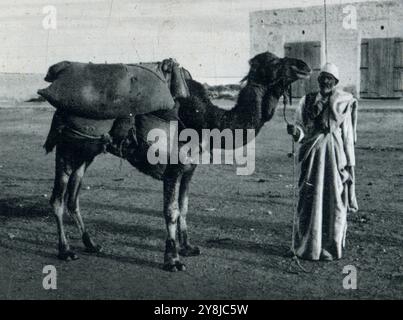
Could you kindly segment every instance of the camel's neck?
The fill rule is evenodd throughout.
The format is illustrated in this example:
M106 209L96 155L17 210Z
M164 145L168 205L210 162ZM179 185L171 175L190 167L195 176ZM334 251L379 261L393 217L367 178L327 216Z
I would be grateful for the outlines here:
M259 85L247 84L240 92L237 102L234 108L228 111L224 111L220 121L217 125L222 130L228 128L232 130L239 129L254 129L257 135L264 123L270 120L273 115L280 96L278 90L267 89L267 88Z

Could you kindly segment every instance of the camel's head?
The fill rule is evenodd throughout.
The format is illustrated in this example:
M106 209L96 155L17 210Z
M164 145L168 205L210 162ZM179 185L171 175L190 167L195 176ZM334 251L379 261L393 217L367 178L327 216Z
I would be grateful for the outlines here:
M256 83L270 87L276 86L278 85L284 89L293 82L299 79L306 79L310 77L312 71L310 67L304 62L302 60L290 58L280 58L269 52L265 52L257 55L249 61L250 65L250 70L248 74L244 79Z

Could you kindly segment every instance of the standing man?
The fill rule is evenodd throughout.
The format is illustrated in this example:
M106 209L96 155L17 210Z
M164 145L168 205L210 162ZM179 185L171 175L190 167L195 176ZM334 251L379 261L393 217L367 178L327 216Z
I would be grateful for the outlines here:
M338 68L333 63L326 63L322 68L318 78L320 91L308 94L302 98L296 112L296 118L295 125L287 125L287 132L293 136L294 140L301 143L299 148L298 159L300 175L298 184L299 190L294 248L296 255L304 259L329 261L342 258L342 250L345 246L348 212L356 212L358 208L355 193L355 177L354 173L355 159L354 147L356 140L357 102L351 94L335 88L339 80Z

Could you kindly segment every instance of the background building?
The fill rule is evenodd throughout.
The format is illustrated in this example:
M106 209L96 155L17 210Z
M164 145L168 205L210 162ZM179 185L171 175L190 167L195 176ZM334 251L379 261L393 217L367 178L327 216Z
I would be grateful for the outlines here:
M340 86L362 98L399 98L403 96L403 0L382 2L367 2L326 6L327 32L327 53L328 61L334 63L339 67L340 75ZM300 58L307 62L315 72L309 81L298 81L292 88L293 96L299 97L310 91L318 89L316 79L321 66L326 61L326 50L324 5L314 7L258 11L250 13L251 51L251 56L263 51L268 50L278 55Z

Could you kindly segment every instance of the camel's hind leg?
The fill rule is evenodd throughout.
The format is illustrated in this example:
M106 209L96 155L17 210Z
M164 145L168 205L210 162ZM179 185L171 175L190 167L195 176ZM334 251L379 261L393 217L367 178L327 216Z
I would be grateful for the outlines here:
M180 247L179 254L183 256L195 256L200 254L200 249L196 246L192 246L190 243L187 230L187 224L186 220L188 209L188 200L189 188L190 182L196 167L197 166L193 165L187 170L189 171L184 172L180 181L179 194L179 203L180 215L178 221L178 236Z
M55 216L57 225L58 239L59 244L58 245L58 258L64 260L74 260L78 258L75 253L71 251L65 234L63 221L64 203L69 177L72 171L71 166L67 157L63 156L63 155L59 147L57 147L56 152L56 162L55 177L54 186L51 198L50 203L54 211Z
M87 169L93 160L94 159L90 159L84 160L83 159L74 165L73 171L70 177L67 188L67 207L69 212L71 216L75 222L81 234L83 242L88 252L101 252L101 247L94 244L89 235L86 229L80 212L79 199L79 192L81 188L82 179Z
M168 165L165 171L164 176L164 214L167 230L167 236L164 260L164 269L173 272L180 270L180 271L185 269L184 265L180 262L176 244L177 222L180 214L179 207L179 193L180 183L182 176L182 172L178 165Z

